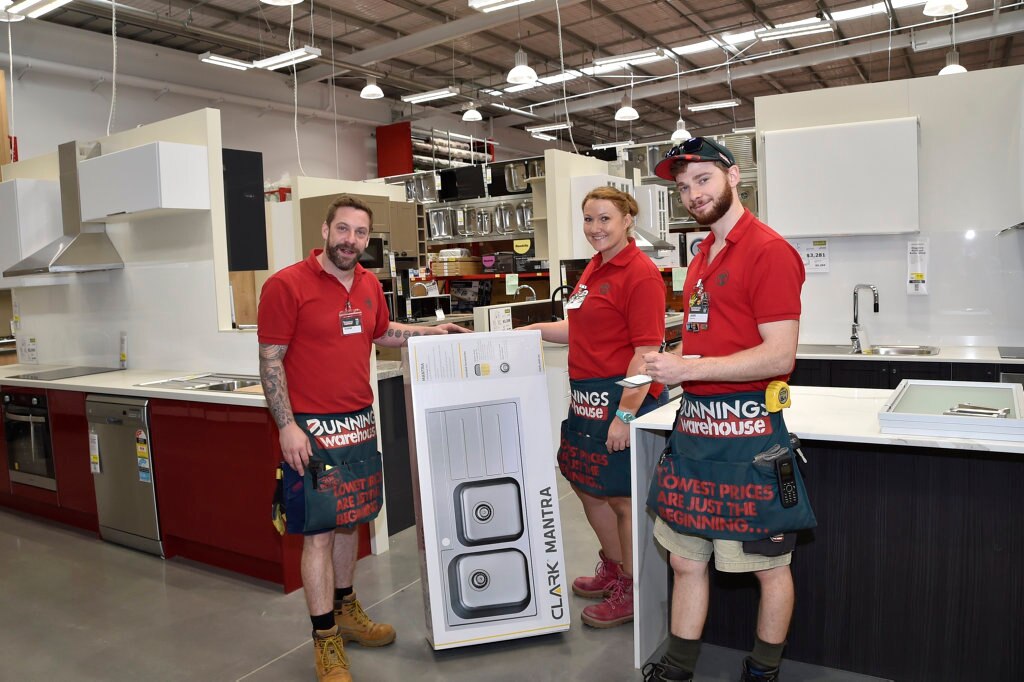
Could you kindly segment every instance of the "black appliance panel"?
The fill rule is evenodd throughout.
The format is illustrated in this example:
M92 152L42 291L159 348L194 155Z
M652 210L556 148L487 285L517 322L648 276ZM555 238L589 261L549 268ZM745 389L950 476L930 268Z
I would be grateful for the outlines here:
M268 255L264 199L264 183L262 153L258 152L230 149L222 149L225 202L225 215L227 227L228 261L230 271L268 270Z
M474 165L442 170L439 173L441 181L438 197L441 201L461 200L485 197L486 193L483 174L483 167Z

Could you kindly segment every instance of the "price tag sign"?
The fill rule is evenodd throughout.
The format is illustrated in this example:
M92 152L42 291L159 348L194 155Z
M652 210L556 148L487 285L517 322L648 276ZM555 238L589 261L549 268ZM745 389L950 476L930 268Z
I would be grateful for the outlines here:
M799 253L803 262L806 273L825 273L829 272L830 259L829 252L829 245L827 239L798 239L789 241Z
M687 268L683 267L672 267L672 290L675 292L682 292L683 290L687 272Z
M506 286L506 295L514 296L519 284L519 278L518 273L508 273L505 278Z

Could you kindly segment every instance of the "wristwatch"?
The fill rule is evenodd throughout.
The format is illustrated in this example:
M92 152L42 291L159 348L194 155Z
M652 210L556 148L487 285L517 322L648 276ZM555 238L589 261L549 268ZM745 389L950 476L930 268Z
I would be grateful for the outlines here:
M636 415L630 412L620 409L616 409L615 416L619 418L623 422L627 424L631 422L636 419Z

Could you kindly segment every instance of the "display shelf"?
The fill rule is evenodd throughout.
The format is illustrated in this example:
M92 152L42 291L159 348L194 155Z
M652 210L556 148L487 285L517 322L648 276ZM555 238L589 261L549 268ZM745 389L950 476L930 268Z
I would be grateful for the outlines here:
M410 282L424 282L434 280L500 280L505 279L506 275L511 274L519 275L519 279L540 279L549 277L549 271L544 271L517 273L487 273L467 275L433 275L425 277L410 278Z
M452 238L441 240L430 239L427 243L428 247L435 245L442 247L446 245L454 244L499 241L511 241L521 239L534 239L535 232L516 232L507 234L492 235L457 236Z

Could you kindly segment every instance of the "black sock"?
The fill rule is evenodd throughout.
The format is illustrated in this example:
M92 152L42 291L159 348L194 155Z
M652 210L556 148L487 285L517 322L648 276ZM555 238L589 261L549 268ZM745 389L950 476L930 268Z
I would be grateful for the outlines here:
M665 661L672 665L690 673L694 672L700 652L701 644L701 640L691 640L678 637L670 634L668 650L665 655Z
M344 588L335 588L334 593L334 601L336 609L340 604L344 598L353 594L354 588L351 586Z
M766 643L755 635L755 642L754 647L751 653L751 658L755 664L764 669L771 670L779 667L782 657L786 642L775 644Z
M311 615L310 618L313 629L323 631L330 630L335 627L335 621L333 611L330 611L325 614L319 615Z

